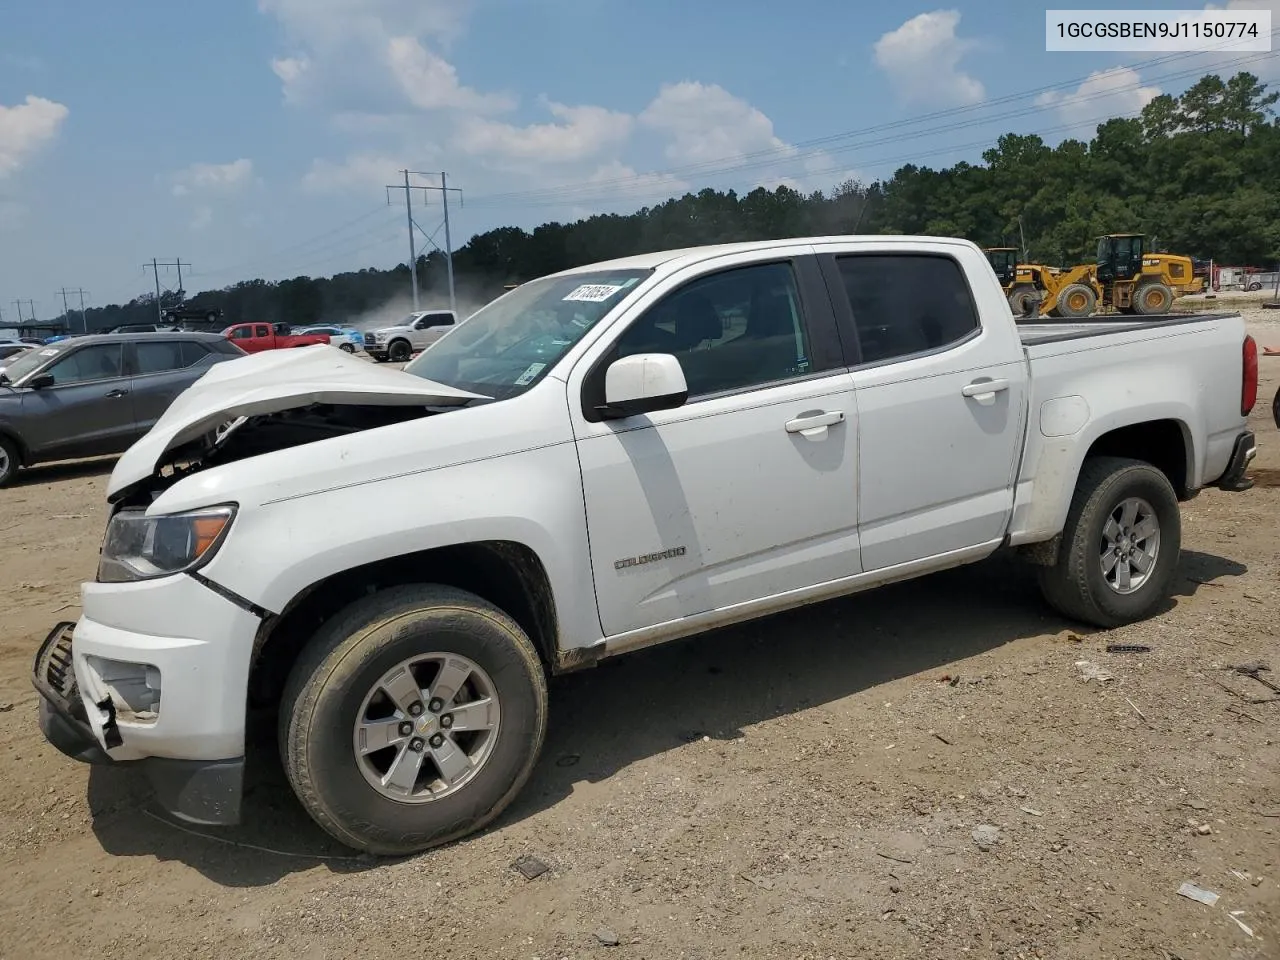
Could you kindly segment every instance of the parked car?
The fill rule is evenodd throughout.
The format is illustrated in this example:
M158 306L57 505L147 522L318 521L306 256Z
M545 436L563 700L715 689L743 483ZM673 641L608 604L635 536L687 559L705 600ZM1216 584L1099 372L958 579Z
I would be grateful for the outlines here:
M453 311L419 311L408 316L399 324L365 332L363 345L365 352L379 362L403 362L409 360L412 354L425 349L454 327L457 321Z
M223 336L230 340L247 353L253 353L270 350L301 347L328 343L330 338L325 334L296 334L291 332L289 325L284 323L269 324L256 322L237 324L223 330Z
M347 353L353 353L363 345L363 334L354 327L344 326L310 326L302 328L297 332L303 335L322 334L328 336L330 345L335 346Z
M249 358L207 373L118 463L106 488L111 510L95 583L83 586L81 619L54 625L32 665L46 738L69 755L98 762L142 761L167 809L188 822L231 823L240 819L247 707L276 704L281 761L302 806L340 842L376 854L403 854L455 839L490 822L518 793L537 761L549 718L547 675L585 668L618 653L982 559L1004 548L1036 566L1046 602L1065 617L1107 629L1159 612L1179 577L1180 503L1207 487L1241 491L1256 447L1246 419L1257 398L1257 349L1239 314L1019 325L984 253L971 242L943 238L879 236L767 241L643 254L533 280L490 303L400 372L383 370L331 350ZM804 666L782 645L779 669ZM849 657L868 656L851 634Z
M110 333L139 333L156 332L166 328L162 328L155 324L123 324L112 328L105 332Z
M149 430L175 397L198 379L215 363L245 355L237 347L215 334L170 334L84 335L33 349L11 360L0 375L0 487L10 482L20 468L43 462L122 452Z
M32 349L31 345L23 343L5 343L0 345L0 377L4 374L9 363Z

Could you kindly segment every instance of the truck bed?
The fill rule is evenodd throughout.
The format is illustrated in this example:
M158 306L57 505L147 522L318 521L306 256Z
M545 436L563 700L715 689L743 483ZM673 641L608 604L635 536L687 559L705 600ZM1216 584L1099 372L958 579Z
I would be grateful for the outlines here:
M1097 316L1074 321L1052 320L1034 323L1019 323L1017 327L1023 346L1033 346L1112 335L1122 332L1128 333L1161 330L1238 316L1236 312L1207 312L1191 314L1172 314L1159 318L1141 318L1120 314Z

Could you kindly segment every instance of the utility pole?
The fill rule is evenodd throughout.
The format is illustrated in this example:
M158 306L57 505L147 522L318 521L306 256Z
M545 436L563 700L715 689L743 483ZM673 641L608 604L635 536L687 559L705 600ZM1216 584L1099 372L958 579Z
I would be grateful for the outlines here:
M406 213L409 237L409 245L410 255L409 262L411 274L413 309L416 313L419 309L419 291L416 267L416 253L414 231L414 224L411 205L411 190L416 188L411 186L409 178L411 170L405 169L401 171L404 177L404 185L386 185L388 206L390 203L390 189L403 189L405 193ZM418 189L426 189L425 187L415 187Z
M80 299L80 309L82 320L83 332L87 333L87 320L84 310L84 297L85 291L81 288L69 291L64 287L58 291L61 297L64 307L64 316L67 320L68 332L71 328L70 319L70 312L67 300L67 293L78 294Z
M461 189L447 186L447 172L439 172L441 182L440 186L410 184L409 176L435 176L434 173L406 170L401 171L404 176L404 185L388 185L387 190L404 188L406 196L406 208L410 237L411 271L415 311L419 309L419 301L416 268L416 252L413 233L415 225L412 214L409 197L412 188L427 191L440 191L442 199L445 240L445 248L450 304L450 309L456 312L456 297L452 257L451 232L448 204L448 193L455 192L462 196Z
M26 302L31 312L31 320L34 324L36 317L34 305L35 301L31 299L24 300L16 299L13 302L16 306L18 310L19 325L21 325L24 319L22 309L22 304Z
M182 289L181 270L183 266L191 267L191 263L185 263L176 257L174 262L160 262L154 257L149 264L143 263L143 269L152 268L155 283L157 314L159 323L163 324L163 311L161 303L161 294L158 270L162 267L167 268L176 267L178 272L178 293L180 300L183 293Z

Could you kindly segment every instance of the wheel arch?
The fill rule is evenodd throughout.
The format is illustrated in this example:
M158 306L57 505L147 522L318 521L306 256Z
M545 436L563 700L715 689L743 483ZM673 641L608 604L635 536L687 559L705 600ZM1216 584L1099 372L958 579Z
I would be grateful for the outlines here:
M1096 421L1082 433L1070 437L1052 438L1038 437L1041 445L1034 480L1020 482L1015 499L1014 516L1009 539L1010 545L1036 544L1057 536L1063 527L1081 471L1088 460L1102 456L1127 458L1149 463L1167 476L1180 501L1188 500L1198 492L1195 435L1189 424L1190 410L1162 409L1146 413L1134 411L1130 417L1119 420L1112 418Z
M18 466L27 466L32 463L31 452L24 440L18 432L6 426L0 425L0 437L10 442L15 447L18 454Z
M356 600L378 590L411 583L436 583L466 590L494 604L512 617L532 640L549 672L561 672L568 667L558 648L559 627L550 576L540 556L525 544L507 540L487 540L437 547L368 562L336 572L299 591L278 614L265 618L255 639L249 682L250 703L265 706L277 702L295 659L323 621Z

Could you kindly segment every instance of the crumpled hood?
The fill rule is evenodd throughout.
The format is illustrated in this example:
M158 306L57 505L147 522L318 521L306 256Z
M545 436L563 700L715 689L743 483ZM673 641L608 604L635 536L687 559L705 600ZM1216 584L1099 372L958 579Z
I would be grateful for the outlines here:
M114 468L108 486L108 496L153 475L167 452L239 417L269 414L316 404L416 406L461 404L482 397L390 368L379 366L326 345L268 351L218 363L176 398L150 431L125 452Z

